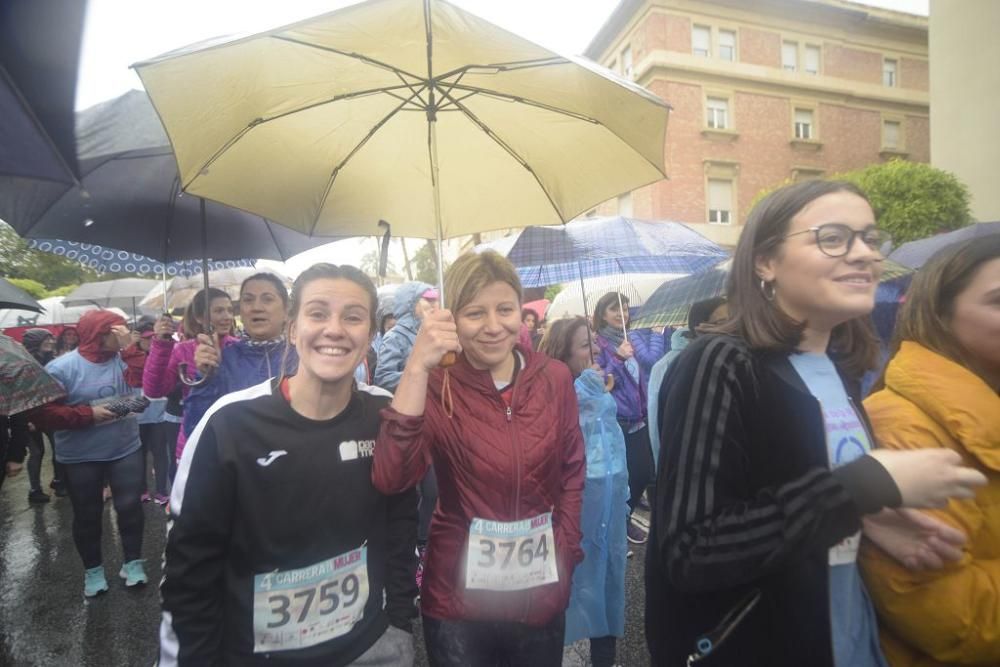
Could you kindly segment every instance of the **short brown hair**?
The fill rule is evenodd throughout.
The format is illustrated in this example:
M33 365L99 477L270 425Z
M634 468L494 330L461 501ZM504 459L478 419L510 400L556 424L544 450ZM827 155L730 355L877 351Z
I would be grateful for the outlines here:
M903 341L912 341L979 374L976 362L960 344L951 330L951 320L954 315L955 301L974 279L978 271L985 263L1000 258L1000 235L990 235L947 246L935 254L914 276L898 315L891 351L892 357L897 353Z
M749 216L734 254L727 287L730 315L726 322L716 327L705 327L706 332L736 335L746 340L751 348L788 354L794 352L800 344L806 323L797 321L785 313L764 295L756 267L757 258L773 256L781 247L794 217L813 201L828 194L847 192L869 201L864 192L850 182L829 180L811 180L785 186L769 194L754 207ZM878 342L870 316L866 315L838 325L831 334L830 351L848 374L857 379L878 363Z
M444 287L446 303L444 306L456 314L476 297L479 291L494 282L502 282L511 286L517 295L519 309L522 296L522 286L515 267L504 257L492 250L479 253L469 252L459 257L449 268L445 276Z
M582 316L576 316L571 318L560 319L550 324L540 342L538 350L552 358L567 363L571 355L572 340L579 328L589 326L586 318Z

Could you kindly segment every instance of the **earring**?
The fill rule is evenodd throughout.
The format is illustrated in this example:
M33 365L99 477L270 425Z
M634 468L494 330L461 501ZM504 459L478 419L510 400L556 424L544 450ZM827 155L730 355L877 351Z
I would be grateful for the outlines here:
M773 301L775 297L776 288L773 283L769 283L762 278L760 282L760 288L763 295L765 299L769 301ZM770 287L770 290L767 288Z

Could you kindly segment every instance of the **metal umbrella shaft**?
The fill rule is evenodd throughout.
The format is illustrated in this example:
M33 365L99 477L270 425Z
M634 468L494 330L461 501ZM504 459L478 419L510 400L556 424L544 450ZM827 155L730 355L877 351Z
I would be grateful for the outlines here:
M214 346L214 332L211 322L211 301L209 293L209 281L207 220L205 198L199 198L201 221L201 235L203 251L202 256L203 289L204 303L202 329L212 340ZM187 378L186 370L187 364L183 362L178 365L178 374L180 381L191 388L202 384L208 380L209 375L194 379Z

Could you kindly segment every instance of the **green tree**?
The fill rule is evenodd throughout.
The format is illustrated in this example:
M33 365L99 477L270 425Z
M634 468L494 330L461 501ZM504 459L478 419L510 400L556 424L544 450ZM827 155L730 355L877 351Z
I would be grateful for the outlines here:
M80 284L69 284L55 289L49 290L46 295L46 296L50 297L65 296L77 288Z
M26 278L9 278L7 281L23 290L36 299L46 298L47 291L44 285L38 281Z
M833 175L831 179L848 181L857 185L866 193L871 203L880 227L888 231L892 236L894 246L962 227L972 222L969 204L969 194L965 185L952 174L923 163L894 159L886 163L873 164L862 169ZM770 192L792 182L787 179L772 188L765 189L757 194L751 204L751 209Z
M547 287L544 294L544 299L551 301L561 292L563 288L563 284L555 284Z
M438 278L437 273L437 255L435 245L433 241L426 241L424 245L415 253L411 259L411 264L414 269L414 279L423 282L433 285L437 283Z

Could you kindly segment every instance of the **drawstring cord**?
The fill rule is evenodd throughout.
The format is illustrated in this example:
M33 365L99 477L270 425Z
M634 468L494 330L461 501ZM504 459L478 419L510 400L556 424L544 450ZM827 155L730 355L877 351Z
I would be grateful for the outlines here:
M452 419L454 413L453 398L451 390L450 375L449 369L445 367L442 387L441 404L442 408L449 419Z

